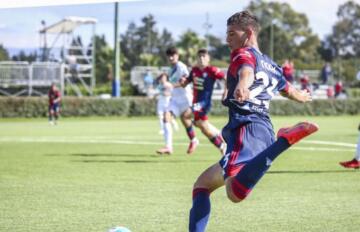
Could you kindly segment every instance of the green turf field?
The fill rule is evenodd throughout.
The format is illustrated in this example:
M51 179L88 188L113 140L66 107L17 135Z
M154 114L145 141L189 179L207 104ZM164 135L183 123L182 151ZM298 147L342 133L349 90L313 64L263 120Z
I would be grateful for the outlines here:
M200 136L201 145L193 156L185 155L188 141L183 129L174 136L175 152L172 156L157 156L154 151L162 145L162 138L158 133L157 118L93 118L61 119L59 126L48 126L46 119L0 119L0 231L97 231L104 232L111 227L118 225L126 226L134 232L158 232L187 231L188 213L191 206L192 185L198 175L207 167L217 161L220 157L219 153L204 137ZM353 157L358 136L357 127L360 120L359 116L343 116L341 117L314 117L310 119L320 124L320 131L280 156L246 201L238 204L231 203L226 197L224 189L220 189L212 195L212 212L208 230L214 232L243 231L257 232L302 231L337 231L341 232L360 231L360 171L346 170L337 165L339 161L347 160ZM273 117L275 128L297 122L306 117ZM213 118L214 124L219 127L226 122L226 118Z

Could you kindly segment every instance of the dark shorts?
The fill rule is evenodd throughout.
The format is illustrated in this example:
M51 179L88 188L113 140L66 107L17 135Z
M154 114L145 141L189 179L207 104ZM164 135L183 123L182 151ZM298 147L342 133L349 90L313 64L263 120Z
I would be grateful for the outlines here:
M236 175L246 163L255 157L261 152L271 145L275 140L275 138L271 122L266 120L262 120L260 117L254 116L249 117L244 117L243 121L239 120L235 120L231 121L224 127L222 131L222 135L224 139L227 144L227 149L226 153L219 162L219 163L223 170L224 179L228 178L227 177Z
M208 116L207 115L209 112L211 108L211 104L204 102L196 102L198 103L193 103L192 108L193 113L194 115L194 119L195 121L200 120L204 120L202 121L208 120Z
M56 104L50 104L49 107L49 111L51 111L51 110L58 113L59 112L59 108L60 108L58 103Z

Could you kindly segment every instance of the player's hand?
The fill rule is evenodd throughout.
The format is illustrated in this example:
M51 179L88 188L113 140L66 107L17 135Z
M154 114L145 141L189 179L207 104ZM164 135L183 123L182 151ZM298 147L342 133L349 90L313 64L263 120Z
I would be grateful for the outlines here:
M305 90L299 90L298 93L299 98L298 96L299 101L303 103L312 101L312 97L309 91Z
M234 92L234 96L235 100L239 101L241 103L249 99L250 93L249 89L238 85L235 90Z
M185 77L181 77L179 81L180 85L184 87L186 84L186 78Z

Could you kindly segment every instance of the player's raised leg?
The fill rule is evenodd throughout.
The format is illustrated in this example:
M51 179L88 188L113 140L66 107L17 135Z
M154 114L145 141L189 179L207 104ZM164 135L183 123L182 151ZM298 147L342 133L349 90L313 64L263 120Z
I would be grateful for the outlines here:
M239 202L246 198L253 188L258 182L270 167L272 162L284 151L294 144L318 130L318 126L316 124L308 122L301 122L292 127L280 129L278 133L278 137L277 141L273 143L254 158L241 164L239 170L237 174L226 179L226 188L229 199L234 202ZM256 129L259 133L261 129L260 127ZM271 135L267 135L263 138L269 137ZM244 128L245 131L249 128ZM236 150L235 153L236 156Z

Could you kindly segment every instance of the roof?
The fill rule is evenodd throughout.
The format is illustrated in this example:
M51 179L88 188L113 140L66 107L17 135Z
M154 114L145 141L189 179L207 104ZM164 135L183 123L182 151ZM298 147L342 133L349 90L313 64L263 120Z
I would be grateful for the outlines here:
M67 17L60 21L50 26L48 26L39 31L41 32L39 33L70 33L76 28L79 26L87 24L96 24L98 19L86 17L82 17L70 16L71 17Z

